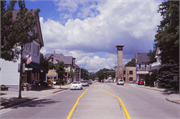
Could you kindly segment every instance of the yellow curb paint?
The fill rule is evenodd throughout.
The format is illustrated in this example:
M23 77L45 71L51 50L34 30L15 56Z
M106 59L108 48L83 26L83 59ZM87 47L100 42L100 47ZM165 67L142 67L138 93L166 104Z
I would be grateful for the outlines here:
M88 89L86 89L80 96L77 100L75 104L69 114L67 118L68 119L70 119L78 103L80 99L85 93Z
M101 90L115 97L119 100L124 112L126 116L126 119L131 119L131 118L127 110L126 109L126 108L123 103L121 99L118 97L104 90L100 89Z

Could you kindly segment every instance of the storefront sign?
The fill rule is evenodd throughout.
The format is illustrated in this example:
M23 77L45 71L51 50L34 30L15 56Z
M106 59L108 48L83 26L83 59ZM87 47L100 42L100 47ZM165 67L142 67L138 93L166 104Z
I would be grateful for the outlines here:
M58 75L57 74L55 70L49 70L47 76L50 77Z

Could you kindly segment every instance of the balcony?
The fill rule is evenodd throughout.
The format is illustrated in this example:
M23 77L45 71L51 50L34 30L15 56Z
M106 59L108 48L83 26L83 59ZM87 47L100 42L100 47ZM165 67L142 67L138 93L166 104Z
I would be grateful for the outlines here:
M146 68L144 67L140 67L142 68L137 68L137 71L149 71L147 70L151 68L147 67Z

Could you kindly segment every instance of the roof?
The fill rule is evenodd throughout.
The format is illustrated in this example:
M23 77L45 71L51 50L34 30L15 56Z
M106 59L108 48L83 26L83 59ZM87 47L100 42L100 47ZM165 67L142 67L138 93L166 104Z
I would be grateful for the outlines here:
M65 65L66 64L72 64L73 59L76 59L71 56L65 56L62 54L55 54L56 57L59 61L59 62L63 61ZM54 55L54 54L49 53L44 56L47 60L51 59L49 58Z
M80 70L80 67L79 66L75 64L75 68L78 69L79 68Z
M146 63L150 62L150 60L149 56L146 55L149 53L136 53L135 51L135 57L136 63Z
M40 27L39 14L37 17L39 18L35 18L36 20L37 25L37 29L39 33L40 47L43 47L44 45L42 34L41 27ZM16 20L17 15L19 11L19 9L16 9L12 11L13 19L14 20ZM34 14L36 10L37 9L32 9L27 11L32 13L33 16Z

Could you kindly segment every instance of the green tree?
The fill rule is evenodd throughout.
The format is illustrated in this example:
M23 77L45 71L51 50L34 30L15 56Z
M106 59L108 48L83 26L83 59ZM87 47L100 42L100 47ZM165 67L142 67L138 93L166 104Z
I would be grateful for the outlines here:
M163 20L161 21L159 27L158 25L158 30L156 35L155 36L155 40L154 40L157 44L158 47L160 47L161 53L160 53L162 64L173 62L174 63L179 63L179 1L170 1L166 2L162 2L159 6L159 8L158 12L160 12L163 17Z
M70 72L68 72L68 77L71 78L75 77L77 75L76 71L70 70Z
M156 57L155 59L156 51L156 47L155 45L153 50L150 49L148 54L146 55L149 57L150 61L149 63L157 62L156 61Z
M54 64L56 72L58 73L58 77L62 80L63 80L65 72L65 68L64 70L65 65L63 61L61 62L57 62L59 63Z
M48 71L50 69L54 69L55 67L56 66L52 63L54 62L48 62Z
M81 78L84 80L88 80L88 70L87 70L83 68L81 68Z
M48 61L46 59L46 57L45 59L42 53L40 53L40 65L46 69L48 70ZM46 77L46 73L40 73L40 78L42 82L44 81Z
M159 67L158 74L157 76L161 87L170 87L173 82L173 76L178 76L179 79L179 1L169 1L167 2L163 2L159 5L159 9L158 12L160 12L163 17L162 22L161 20L159 27L158 25L158 30L156 35L155 36L155 40L157 47L160 47L161 53L160 53L162 65Z
M126 67L135 67L136 65L135 59L133 58L134 59L130 59L132 60L128 62L125 66Z
M105 78L106 80L108 76L111 75L113 79L114 77L115 79L115 71L113 69L109 69L105 68L103 69L101 69L95 73L96 77L98 77L100 81L104 79Z
M12 61L16 61L19 57L20 52L21 54L22 45L29 43L38 38L38 32L33 34L34 35L29 35L29 32L33 30L36 25L36 21L34 20L38 17L38 13L41 11L38 9L36 10L34 14L32 10L28 10L25 5L25 1L20 0L18 1L19 7L20 8L15 18L13 16L14 7L17 2L16 0L11 0L9 4L7 6L6 1L1 1L1 57L6 60Z

